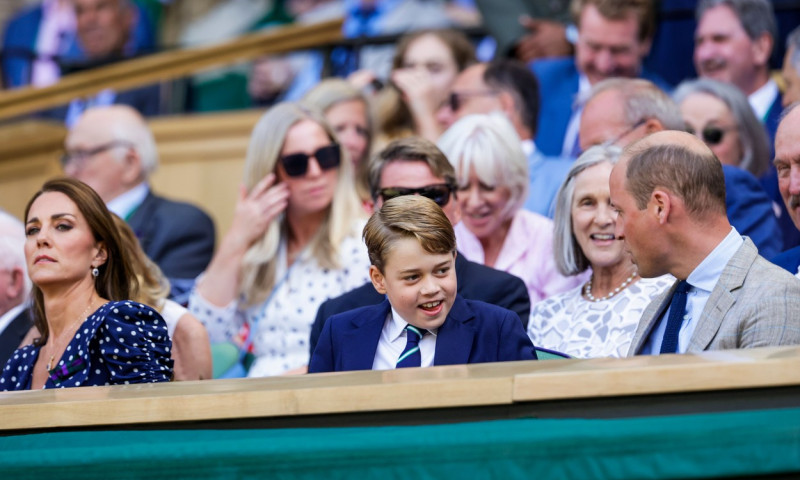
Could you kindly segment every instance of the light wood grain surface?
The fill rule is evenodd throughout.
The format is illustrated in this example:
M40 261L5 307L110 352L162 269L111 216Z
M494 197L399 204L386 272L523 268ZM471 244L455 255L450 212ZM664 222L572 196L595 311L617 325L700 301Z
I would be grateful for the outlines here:
M517 362L380 371L366 371L252 379L241 379L0 393L0 430L113 425L309 415L464 407L512 405L516 403L595 397L710 391L724 389L746 389L800 385L800 347L786 347L706 353L698 355L672 355L626 359L556 360L534 362Z

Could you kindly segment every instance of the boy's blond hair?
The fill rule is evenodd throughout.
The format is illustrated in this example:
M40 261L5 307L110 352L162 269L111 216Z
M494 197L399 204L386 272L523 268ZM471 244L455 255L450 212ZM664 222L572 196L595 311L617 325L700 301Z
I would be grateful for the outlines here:
M381 208L372 215L363 230L363 238L366 245L371 263L382 273L389 253L398 240L405 238L415 238L425 251L432 254L454 254L456 250L456 239L452 224L439 206L428 198L416 195L407 195L394 198L385 202Z

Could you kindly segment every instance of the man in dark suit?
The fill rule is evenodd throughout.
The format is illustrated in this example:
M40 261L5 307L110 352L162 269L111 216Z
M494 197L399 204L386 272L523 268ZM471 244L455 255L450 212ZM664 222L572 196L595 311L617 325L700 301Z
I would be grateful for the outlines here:
M770 144L774 145L775 135L782 108L782 96L776 83L771 77L769 60L778 35L773 7L769 0L700 0L697 9L698 23L695 38L694 62L700 77L708 77L734 85L746 95L754 112L764 125L770 138ZM785 248L800 245L800 236L793 224L790 215L784 208L778 186L775 169L771 167L760 179L766 192L780 210L778 217Z
M796 228L800 231L800 109L797 102L787 109L782 120L779 125L776 135L775 145L776 157L774 162L778 175L778 185L783 200ZM786 251L772 259L774 263L784 268L796 276L800 276L800 245Z
M609 142L624 146L647 135L664 130L683 130L685 125L678 107L673 100L654 84L642 79L626 79L618 78L600 82L589 93L580 122L580 144L585 150L593 145ZM729 221L742 234L751 238L763 256L770 258L781 250L782 241L779 226L772 207L772 203L755 177L747 171L728 165L723 165L726 191L726 209Z
M153 135L139 113L127 106L115 105L87 110L67 135L63 163L65 173L86 183L96 191L112 211L131 225L145 252L162 270L170 280L173 298L181 301L192 285L195 277L205 269L213 254L215 238L214 225L210 218L197 207L157 196L151 190L147 180L157 167L158 157Z
M409 138L394 144L396 148L386 148L370 162L369 182L376 209L380 207L390 194L410 194L412 190L421 190L414 193L434 196L453 225L459 222L461 213L455 200L455 173L453 167L441 151L432 143L419 138ZM458 293L466 299L479 300L506 308L517 313L523 325L527 326L530 310L530 299L523 281L517 277L470 261L458 254L454 263L458 282ZM380 304L386 297L377 292L370 282L343 295L326 301L320 307L311 330L310 341L312 355L325 322L332 315L365 306Z
M24 253L25 233L21 222L6 212L0 210L0 364L4 364L19 345L32 325L25 300L30 290L30 282L27 276Z
M541 96L539 115L539 128L535 139L537 148L545 155L551 156L576 157L578 153L578 128L582 107L579 100L593 85L605 79L615 77L644 77L664 88L668 88L665 82L658 77L643 70L642 61L649 51L654 30L653 2L642 0L636 2L617 0L606 1L590 0L578 0L572 4L579 13L575 20L578 31L574 57L546 59L532 63L533 70L539 80Z
M415 195L404 195L386 200L381 208L374 213L365 227L363 235L370 259L370 280L375 289L388 297L382 304L365 307L336 315L327 320L309 365L309 373L371 369L380 370L409 367L524 360L535 359L534 347L512 311L478 301L466 300L456 294L457 278L453 267L456 254L456 238L452 225L440 207L430 199Z

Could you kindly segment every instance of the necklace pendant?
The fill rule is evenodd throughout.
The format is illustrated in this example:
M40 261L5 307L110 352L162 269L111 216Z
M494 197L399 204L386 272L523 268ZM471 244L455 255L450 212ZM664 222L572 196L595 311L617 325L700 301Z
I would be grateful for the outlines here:
M51 355L49 360L46 366L46 368L48 372L52 370L52 365L54 361L54 357L55 356Z

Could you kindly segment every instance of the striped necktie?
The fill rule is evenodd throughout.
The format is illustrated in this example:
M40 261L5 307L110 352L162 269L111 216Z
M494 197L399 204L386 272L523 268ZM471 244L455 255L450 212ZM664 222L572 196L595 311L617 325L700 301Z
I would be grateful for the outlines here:
M419 342L427 331L427 330L417 328L409 324L405 327L407 339L406 345L396 364L396 368L417 367L421 367L421 357L419 345Z

